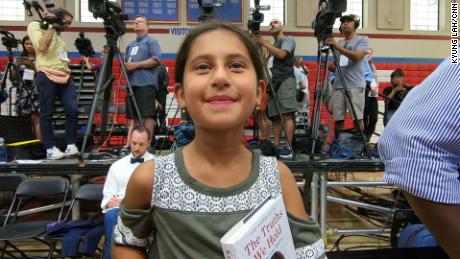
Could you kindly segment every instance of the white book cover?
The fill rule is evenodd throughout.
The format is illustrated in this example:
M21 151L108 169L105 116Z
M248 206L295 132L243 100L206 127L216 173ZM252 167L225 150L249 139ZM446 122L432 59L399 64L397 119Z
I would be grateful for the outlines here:
M279 259L283 258L290 259L296 258L296 253L289 225L286 211L283 200L282 195L273 198L269 197L254 209L249 214L230 229L221 239L221 244L223 249L224 255L226 259L239 259L246 258L263 259L267 258L270 259L274 258Z

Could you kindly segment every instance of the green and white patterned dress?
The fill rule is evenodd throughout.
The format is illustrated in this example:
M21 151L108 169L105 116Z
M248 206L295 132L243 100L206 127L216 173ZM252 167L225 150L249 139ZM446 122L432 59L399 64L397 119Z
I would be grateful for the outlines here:
M185 168L182 155L182 149L178 149L175 153L165 156L155 158L155 172L151 202L151 208L147 210L134 210L126 209L122 203L117 225L114 230L113 239L116 244L143 247L148 247L148 258L224 258L219 239L235 224L250 212L255 207L270 195L274 197L281 194L281 186L277 160L273 157L266 157L253 153L253 169L250 176L241 184L228 188L215 188L204 185L190 176ZM319 226L312 220L305 220L294 217L288 213L288 218L296 249L297 258L324 258L324 244L320 236Z

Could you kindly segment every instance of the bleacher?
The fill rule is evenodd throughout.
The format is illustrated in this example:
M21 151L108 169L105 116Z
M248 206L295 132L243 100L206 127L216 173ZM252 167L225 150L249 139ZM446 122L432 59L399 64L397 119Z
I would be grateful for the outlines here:
M417 85L423 81L427 77L437 68L438 64L432 63L376 63L377 74L379 81L379 92L383 92L383 89L391 84L390 76L391 72L399 68L403 70L405 77L405 83L409 85Z
M384 88L390 85L390 76L391 72L399 68L403 69L405 76L405 82L409 85L416 85L420 83L427 77L437 68L438 64L434 63L397 63L393 62L389 63L379 62L375 63L377 70L377 75L379 83L379 92L382 92ZM309 76L309 85L314 86L316 79L317 66L316 62L305 62L310 71Z

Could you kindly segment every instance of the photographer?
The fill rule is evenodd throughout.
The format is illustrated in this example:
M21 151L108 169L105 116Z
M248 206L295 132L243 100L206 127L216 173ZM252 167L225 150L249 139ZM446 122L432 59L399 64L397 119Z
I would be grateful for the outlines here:
M34 21L28 25L27 32L36 51L36 66L37 70L36 83L38 87L40 106L40 120L43 137L42 142L43 146L47 151L47 159L53 160L62 158L65 156L72 156L80 154L75 144L77 128L77 115L78 111L76 95L77 95L74 83L70 76L69 61L67 54L67 47L65 43L59 35L63 31L69 28L73 20L73 14L62 8L57 8L53 13L45 12L44 15L47 20L54 20L49 18L54 16L64 18L62 19L55 19L57 22L51 24L45 21ZM64 153L59 150L54 144L54 136L52 124L56 95L59 95L66 114L65 137L66 149Z
M404 73L402 69L398 68L392 72L390 76L391 80L391 85L387 87L383 90L383 95L385 98L384 124L385 127L393 115L399 107L403 100L407 94L412 88L412 86L409 86L404 83Z
M344 121L347 108L350 105L346 99L344 91L344 83L350 95L352 104L356 113L357 118L353 118L355 124L359 123L362 130L364 127L363 116L365 101L365 87L366 85L362 60L365 56L369 48L369 44L367 36L363 36L356 34L356 30L359 26L359 17L351 14L340 17L341 24L339 28L345 38L338 42L332 37L326 38L325 43L336 49L340 67L343 72L345 82L343 82L339 74L335 72L335 78L331 95L335 125L336 139L339 133L344 129ZM337 72L334 63L331 63L330 70ZM351 111L351 106L347 110Z
M274 95L270 93L268 104L268 115L273 122L274 132L274 144L279 148L279 157L287 159L293 159L293 154L289 147L280 147L280 143L282 130L282 119L286 128L286 136L289 143L292 143L295 128L294 121L295 113L297 109L296 92L296 83L293 66L294 62L294 53L296 45L294 38L283 34L283 25L281 21L277 19L273 19L270 23L271 31L275 41L274 45L260 37L257 38L257 42L271 53L269 65L272 75L272 84L278 100L274 100ZM280 105L278 110L276 102Z

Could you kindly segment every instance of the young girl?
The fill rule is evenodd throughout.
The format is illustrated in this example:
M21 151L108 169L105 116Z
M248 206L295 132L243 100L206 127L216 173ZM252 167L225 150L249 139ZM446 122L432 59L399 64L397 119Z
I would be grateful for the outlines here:
M37 87L34 86L33 77L24 76L24 74L31 75L29 71L35 72L35 63L36 57L35 50L29 37L30 36L25 36L21 41L23 49L21 56L17 58L15 62L18 67L21 67L20 74L12 73L11 78L14 80L19 80L20 83L17 89L17 94L15 106L16 106L16 111L19 115L26 116L31 116L34 131L36 139L41 139L39 111L39 100Z
M149 161L139 166L131 177L114 232L112 254L113 258L194 258L224 258L219 240L228 230L268 196L283 195L298 258L321 258L325 252L317 224L307 218L301 197L291 171L282 163L278 163L274 157L264 157L251 152L241 144L244 122L249 117L260 100L265 87L262 64L255 46L245 32L231 25L211 23L196 28L187 36L178 53L175 74L177 100L182 108L186 108L195 123L195 138L190 144L172 154Z

